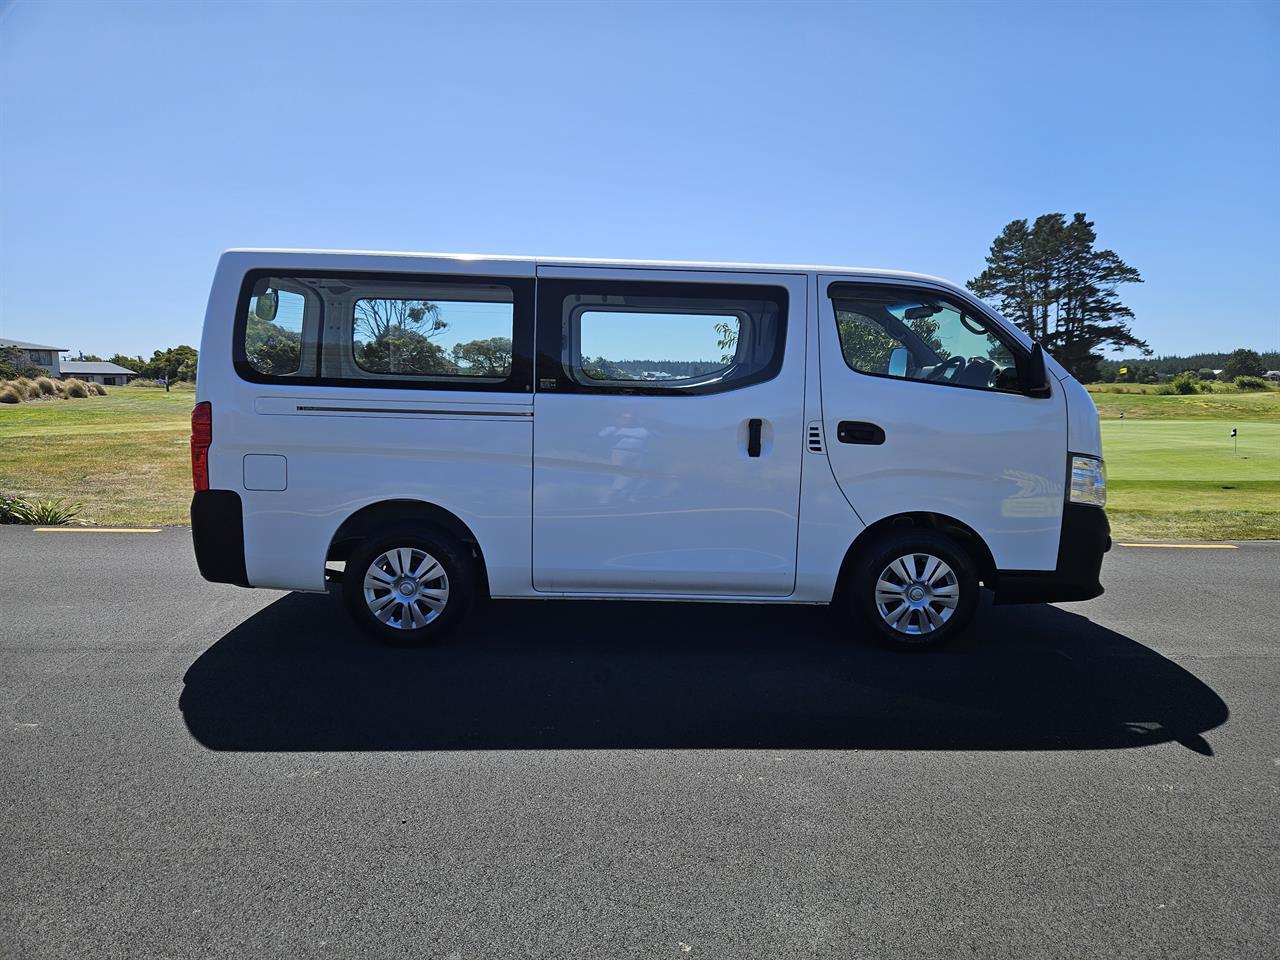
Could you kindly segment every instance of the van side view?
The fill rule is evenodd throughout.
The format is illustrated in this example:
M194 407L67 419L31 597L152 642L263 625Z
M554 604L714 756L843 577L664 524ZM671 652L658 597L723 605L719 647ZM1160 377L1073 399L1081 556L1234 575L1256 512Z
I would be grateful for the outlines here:
M384 642L417 645L458 627L479 598L593 598L837 604L851 627L906 646L937 644L967 627L984 586L998 603L1082 600L1098 596L1101 559L1110 546L1098 414L1086 390L1023 333L959 286L917 274L839 268L253 250L232 250L219 261L205 320L192 425L193 535L199 570L209 581L320 593L337 580L355 621Z

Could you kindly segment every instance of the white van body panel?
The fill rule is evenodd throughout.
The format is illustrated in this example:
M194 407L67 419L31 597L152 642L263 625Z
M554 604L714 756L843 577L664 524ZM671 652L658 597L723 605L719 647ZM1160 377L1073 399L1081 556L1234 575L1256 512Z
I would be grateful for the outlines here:
M841 491L827 453L827 445L832 438L827 437L823 421L820 368L820 317L817 275L808 277L810 310L806 351L804 455L802 461L801 500L795 600L826 603L833 597L844 559L865 525Z
M254 586L310 591L325 591L325 555L340 524L363 507L392 500L428 502L451 512L469 527L483 547L491 590L495 596L530 596L529 580L532 436L532 394L349 387L301 386L241 381L231 368L233 318L243 276L250 270L468 274L533 277L533 262L291 252L271 253L228 252L220 262L203 334L197 400L213 400L213 442L210 452L210 487L238 491L243 501L246 573ZM281 455L287 460L287 491L246 490L243 458L247 455Z
M1052 571L1058 556L1068 452L1099 456L1101 449L1096 410L1087 392L1050 359L1052 393L1047 399L861 374L845 365L827 283L845 281L917 285L980 304L959 286L921 274L819 267L412 254L236 250L220 258L202 335L197 400L213 404L208 486L237 494L242 504L244 569L251 586L325 591L325 559L339 527L361 509L395 500L433 505L454 515L474 535L493 597L605 597L823 603L831 600L845 556L866 526L904 513L932 513L958 521L978 534L1001 571ZM706 395L557 394L537 388L528 392L254 382L241 378L232 364L235 317L245 276L252 270L519 278L534 280L598 279L784 286L788 293L784 360L772 379ZM846 445L836 439L841 420L871 421L885 428L882 446ZM618 459L604 437L624 419L645 431L639 456ZM761 457L746 456L746 423L763 420ZM1030 347L1023 331L1004 323L1009 336Z
M787 596L794 591L799 500L807 289L804 275L700 272L698 282L783 287L788 290L789 316L782 370L768 381L708 395L620 395L538 393L535 402L534 450L533 581L539 591L629 594ZM689 282L688 272L591 267L542 269L539 278L666 283ZM747 456L748 420L752 418L762 419L762 455Z
M1061 374L1060 382L1067 409L1067 449L1071 453L1103 458L1099 416L1096 405L1087 389L1054 362Z

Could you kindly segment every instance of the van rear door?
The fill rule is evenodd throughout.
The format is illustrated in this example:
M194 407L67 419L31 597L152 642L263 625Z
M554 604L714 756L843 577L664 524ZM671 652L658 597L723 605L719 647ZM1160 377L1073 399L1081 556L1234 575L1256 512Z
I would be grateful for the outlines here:
M540 265L538 269L538 337L534 431L533 572L535 590L557 592L754 596L786 596L794 590L802 438L806 291L804 275L621 269Z

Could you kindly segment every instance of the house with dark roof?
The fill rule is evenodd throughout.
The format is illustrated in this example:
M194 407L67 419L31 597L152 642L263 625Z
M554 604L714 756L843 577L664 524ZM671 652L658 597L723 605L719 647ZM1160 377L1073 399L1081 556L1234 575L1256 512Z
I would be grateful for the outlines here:
M60 378L63 374L59 354L70 348L38 344L0 337L0 349L13 347L17 349L31 365L43 368L49 375Z
M111 362L61 360L62 376L75 378L88 382L94 382L107 386L126 386L131 378L139 376L137 372Z

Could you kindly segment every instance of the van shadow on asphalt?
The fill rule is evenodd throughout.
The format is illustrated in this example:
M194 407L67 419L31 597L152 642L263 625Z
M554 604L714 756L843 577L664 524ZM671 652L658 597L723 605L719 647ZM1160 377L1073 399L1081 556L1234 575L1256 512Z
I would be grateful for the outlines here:
M497 601L479 610L460 634L431 649L382 648L352 627L337 596L291 594L263 609L208 648L187 671L180 706L191 734L209 749L233 751L289 751L692 748L1007 750L1115 749L1175 741L1203 754L1213 753L1201 734L1225 722L1230 712L1216 693L1193 675L1149 648L1075 614L1049 606L995 607L985 604L968 635L937 652L897 652L839 632L825 607L566 601Z

